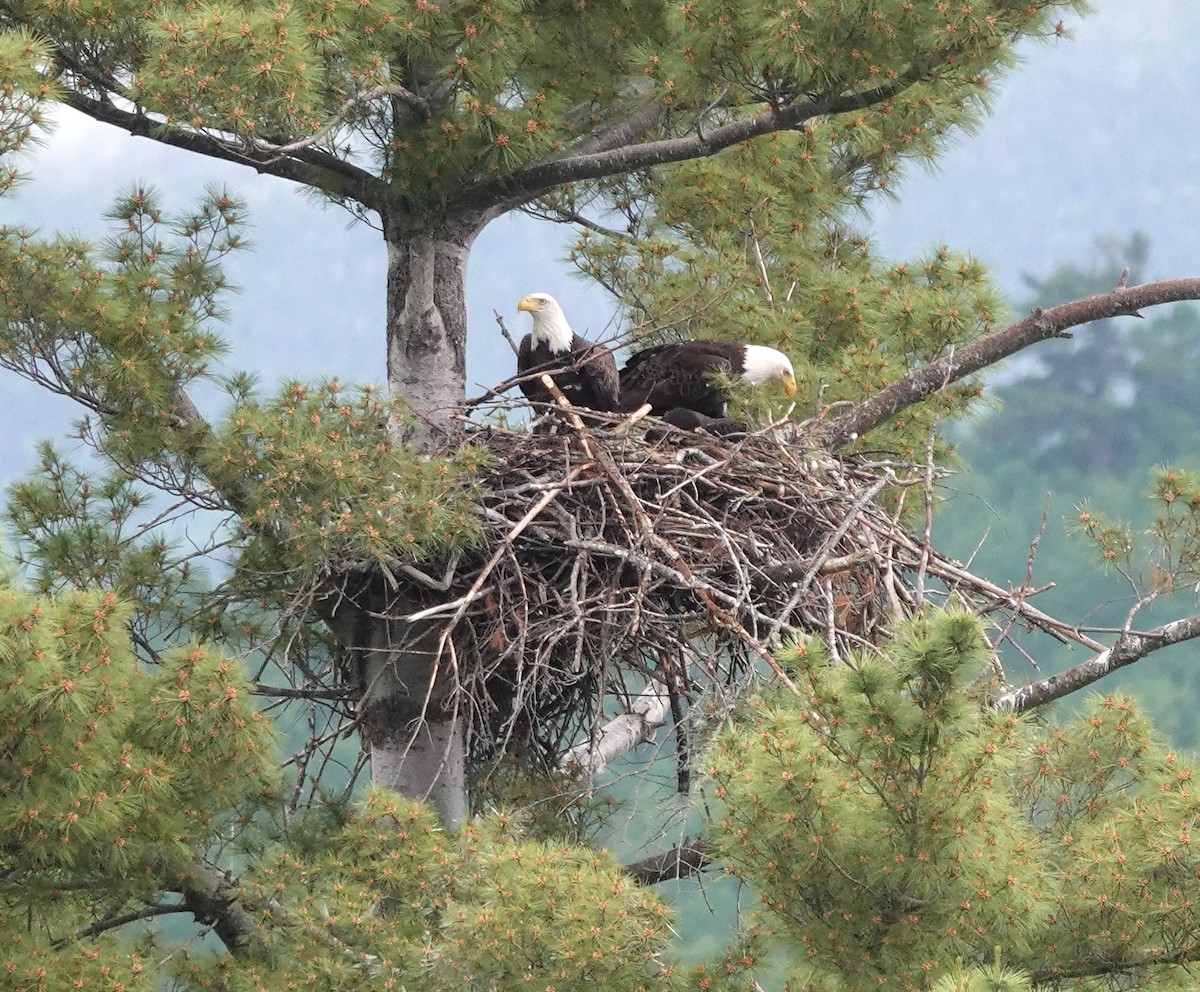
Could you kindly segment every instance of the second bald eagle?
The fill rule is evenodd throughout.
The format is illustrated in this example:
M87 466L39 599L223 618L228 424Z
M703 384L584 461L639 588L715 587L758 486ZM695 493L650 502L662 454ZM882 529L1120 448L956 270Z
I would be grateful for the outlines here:
M715 340L693 340L653 347L633 354L620 372L620 410L631 411L649 403L653 413L682 428L709 427L725 419L729 398L726 391L714 378L718 373L738 377L754 387L772 380L779 380L790 397L795 395L796 386L793 367L788 357L774 348Z
M532 329L520 342L517 363L518 375L525 376L545 371L552 375L556 384L572 405L599 411L615 411L618 405L619 380L614 359L609 348L581 337L572 330L558 302L548 294L536 291L519 300L517 310L531 313ZM550 403L555 401L537 376L519 384L523 393L531 402Z

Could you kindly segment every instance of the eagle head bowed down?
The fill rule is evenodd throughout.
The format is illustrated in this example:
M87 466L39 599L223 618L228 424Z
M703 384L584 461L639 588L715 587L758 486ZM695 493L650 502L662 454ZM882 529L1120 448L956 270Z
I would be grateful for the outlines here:
M620 410L629 412L649 403L653 413L682 428L709 427L745 429L725 421L729 397L713 376L719 373L739 377L749 385L756 386L778 379L789 396L795 396L796 386L793 366L785 354L769 347L714 340L696 340L657 346L633 354L620 373Z
M536 403L553 403L553 398L536 373L551 372L556 384L572 405L603 412L617 410L619 381L614 358L608 349L575 333L570 326L558 302L549 294L538 292L524 296L518 303L517 310L531 313L532 329L520 342L517 363L518 375L532 377L518 384L527 399Z

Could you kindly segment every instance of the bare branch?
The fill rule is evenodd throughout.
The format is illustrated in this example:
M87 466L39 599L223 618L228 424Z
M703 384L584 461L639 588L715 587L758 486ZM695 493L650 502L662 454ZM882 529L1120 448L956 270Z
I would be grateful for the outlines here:
M1114 645L1089 659L1065 671L1003 694L992 704L997 708L1008 708L1020 713L1056 700L1088 686L1121 668L1141 660L1153 652L1165 647L1200 637L1200 613L1162 625L1147 632L1128 631L1121 634Z
M354 109L360 105L371 102L385 96L393 98L416 112L426 123L431 119L432 113L427 102L403 86L397 85L383 85L368 89L349 98L337 113L317 132L305 138L280 146L263 140L254 141L254 148L270 155L262 164L269 165L320 144L340 126Z
M510 346L514 355L519 356L519 347L505 325L503 317L498 310L493 309L494 317L500 329L501 333Z
M323 700L352 699L355 695L353 690L346 688L293 688L260 684L255 684L251 690L252 694L283 699Z
M603 225L564 205L541 206L545 201L538 201L538 204L523 206L523 212L530 216L555 223L572 224L594 232L601 236L636 244L637 238L627 232Z
M68 92L64 98L64 104L98 121L116 126L134 136L145 136L172 147L253 168L257 171L320 189L337 191L373 210L382 210L386 191L378 177L335 156L310 147L301 147L282 158L266 160L257 158L241 143L208 134L184 130L159 122L139 111L124 110L107 100L98 99L76 92Z
M586 776L595 776L614 760L626 754L641 744L652 742L657 730L664 725L669 712L669 688L656 680L650 684L626 713L621 714L605 724L593 738L572 746L561 758L560 767L567 771L575 771Z
M1200 278L1182 278L1149 283L1130 288L1121 288L1047 309L1037 308L1021 321L961 347L921 368L913 370L872 397L826 423L818 432L823 444L832 451L843 447L889 419L897 413L956 382L1036 343L1055 337L1068 337L1065 329L1116 316L1137 316L1140 309L1172 302L1200 299Z
M140 909L121 914L116 914L102 918L66 937L54 941L52 945L56 950L61 949L76 941L91 938L110 930L117 929L128 924L160 916L178 914L188 911L181 905L170 905L150 904Z

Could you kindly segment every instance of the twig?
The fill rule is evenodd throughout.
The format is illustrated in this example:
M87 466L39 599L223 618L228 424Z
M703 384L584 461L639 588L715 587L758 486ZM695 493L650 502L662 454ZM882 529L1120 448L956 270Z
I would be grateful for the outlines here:
M277 145L258 138L249 143L254 152L268 152L271 157L264 160L265 164L273 164L291 155L317 145L335 131L359 105L387 96L395 98L417 112L425 122L431 119L431 112L428 103L402 85L390 84L370 88L349 98L329 122L311 136L287 144Z
M499 311L494 309L493 311L495 319L505 340L509 343L514 355L519 356L520 350L517 344L507 329L502 316Z

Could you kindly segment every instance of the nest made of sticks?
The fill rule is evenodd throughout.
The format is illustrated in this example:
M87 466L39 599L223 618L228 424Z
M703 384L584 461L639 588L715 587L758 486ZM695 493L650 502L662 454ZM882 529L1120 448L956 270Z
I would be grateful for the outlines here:
M1022 600L973 576L902 526L899 507L910 489L928 497L934 476L931 466L903 466L862 457L836 458L818 447L806 426L787 423L727 438L670 429L653 420L581 415L569 409L545 416L531 428L464 420L465 439L490 451L480 507L487 537L477 548L436 569L399 568L387 576L396 591L392 621L422 628L439 677L453 681L442 704L469 716L473 757L490 758L514 747L553 767L569 745L594 737L611 713L612 700L630 701L651 681L668 687L675 724L681 725L694 701L735 694L761 672L779 671L772 651L801 633L822 636L834 658L880 641L891 623L912 613L935 578L944 594L1039 621Z
M915 481L892 466L833 458L815 448L803 429L788 425L726 438L570 413L533 429L471 423L466 438L492 454L482 480L487 538L481 548L457 561L450 587L435 606L419 611L419 620L438 618L453 638L458 707L473 713L473 749L477 756L494 754L518 740L553 761L570 742L595 731L604 719L604 699L635 696L650 679L669 687L677 721L700 694L740 687L752 671L774 667L773 648L801 633L821 633L837 654L875 641L890 619L908 613L913 602L905 575L919 566L920 550L878 498L883 490Z

